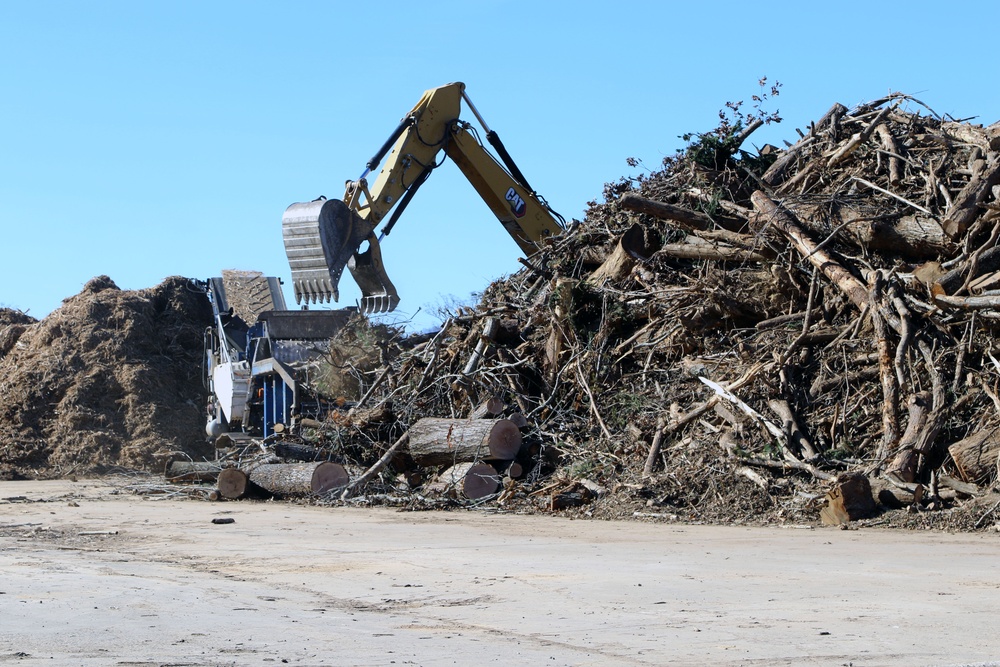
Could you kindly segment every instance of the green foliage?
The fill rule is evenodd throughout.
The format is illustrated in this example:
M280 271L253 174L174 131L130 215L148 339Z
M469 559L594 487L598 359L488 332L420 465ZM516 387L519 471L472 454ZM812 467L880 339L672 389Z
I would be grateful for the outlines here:
M753 154L740 149L742 141L741 135L746 128L758 123L769 124L782 121L777 111L769 112L763 108L767 100L780 94L781 82L774 82L767 91L767 76L758 81L761 92L752 96L752 108L748 113L743 110L744 101L727 102L724 109L719 112L720 123L716 129L703 133L687 133L679 137L689 145L675 156L664 158L664 167L670 167L683 158L706 168L718 171L738 165L734 157L739 154L738 166L757 174L763 173L777 158L772 154Z
M649 399L642 394L623 391L614 394L612 402L606 409L605 417L610 427L621 431L631 423L649 407Z

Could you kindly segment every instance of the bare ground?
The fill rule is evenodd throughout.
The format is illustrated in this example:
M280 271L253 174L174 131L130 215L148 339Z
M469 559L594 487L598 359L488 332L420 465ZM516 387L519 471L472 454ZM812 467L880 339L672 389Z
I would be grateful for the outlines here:
M564 519L471 511L409 512L265 502L220 503L142 499L108 480L0 482L0 663L63 665L234 665L284 663L307 665L473 664L562 665L926 665L996 664L995 620L1000 610L1000 535L862 529L726 527Z

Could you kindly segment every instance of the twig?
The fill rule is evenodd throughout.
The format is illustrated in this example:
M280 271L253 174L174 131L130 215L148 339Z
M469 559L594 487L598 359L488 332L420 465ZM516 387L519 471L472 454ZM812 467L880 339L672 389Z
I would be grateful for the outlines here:
M407 431L384 453L382 457L363 474L348 485L341 494L340 499L345 501L352 496L354 491L366 483L381 471L395 455L397 451L409 442L409 431Z
M575 364L575 369L583 387L590 400L590 406L604 434L608 440L613 440L613 437L601 416L598 410L595 399L587 382L580 368L579 364Z
M852 180L860 183L870 188L887 195L920 211L931 217L936 219L933 213L929 210L907 199L878 186L866 180L856 176L852 176Z

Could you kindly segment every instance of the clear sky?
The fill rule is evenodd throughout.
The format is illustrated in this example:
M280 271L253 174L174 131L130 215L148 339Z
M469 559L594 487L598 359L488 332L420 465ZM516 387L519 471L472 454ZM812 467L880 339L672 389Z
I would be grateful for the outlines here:
M72 2L0 0L0 303L42 318L96 275L107 274L123 289L149 288L171 274L203 279L229 268L258 270L291 283L281 237L281 213L293 202L343 195L343 182L358 177L367 161L426 88L463 80L471 97L535 188L566 218L582 218L588 200L600 198L604 183L642 171L625 164L633 156L652 169L683 145L679 134L713 129L726 101L749 100L762 76L782 82L781 96L766 103L786 120L753 136L752 143L782 143L837 102L850 106L896 91L912 94L940 113L987 124L1000 120L1000 97L994 31L1000 17L1000 2L731 2L486 0L405 2L100 1ZM417 329L434 324L434 307L452 298L463 301L495 278L519 269L517 248L452 164L436 170L383 246L385 265L403 300L393 319ZM360 293L345 271L339 305L352 305Z

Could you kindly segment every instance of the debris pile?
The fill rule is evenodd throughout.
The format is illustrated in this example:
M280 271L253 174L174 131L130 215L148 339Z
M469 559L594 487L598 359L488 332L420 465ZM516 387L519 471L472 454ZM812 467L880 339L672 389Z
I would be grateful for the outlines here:
M349 402L323 422L305 418L264 443L222 448L208 471L222 497L238 497L262 485L274 496L308 495L320 488L334 499L422 506L472 501L517 510L566 510L596 517L628 516L731 523L872 521L963 529L993 526L1000 450L1000 359L992 347L1000 324L1000 124L983 126L942 118L910 96L894 94L850 110L837 103L783 151L769 146L750 152L743 145L766 119L741 116L693 139L688 147L645 176L609 184L581 221L550 241L516 273L490 285L477 305L456 311L437 332L392 340L352 323L329 363L351 376ZM180 449L194 460L212 457L196 447L201 421L201 333L210 320L209 304L178 278L146 292L122 292L101 277L42 322L0 310L0 475L24 475L46 468L59 474L113 464L152 469L154 452Z
M821 507L839 502L829 521L856 519L852 494L872 493L882 508L905 507L915 516L944 515L987 492L996 481L1000 362L992 350L1000 318L1000 124L986 127L942 119L910 96L895 94L850 110L837 103L783 152L767 147L753 155L740 148L760 122L728 124L702 136L652 174L607 185L604 202L591 202L586 218L542 249L521 271L489 286L478 305L454 314L435 335L416 340L388 366L360 377L364 396L353 417L333 427L338 442L364 441L370 454L358 463L369 467L392 441L373 434L365 415L390 407L399 435L424 418L508 417L525 424L516 476L508 473L511 463L484 453L476 463L492 463L499 479L497 502L554 508L599 499L586 509L592 515L674 516L707 521L815 520ZM405 435L377 467L383 493L425 496L443 466L419 467L406 456ZM379 492L370 482L343 495ZM481 409L492 398L500 409Z
M40 322L12 309L0 310L0 479L51 477L102 472L117 468L152 470L163 463L156 458L176 449L196 458L210 455L203 438L205 393L201 378L204 329L211 324L211 309L203 291L194 290L187 279L173 277L152 288L136 291L121 291L107 275L90 280L82 291Z

